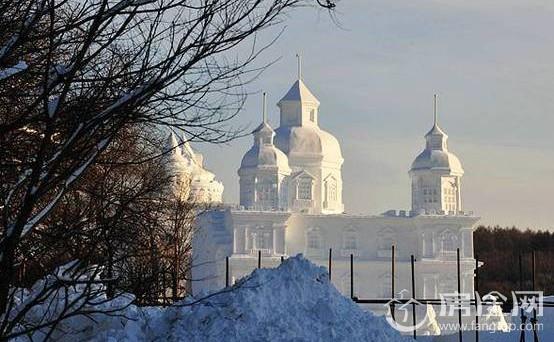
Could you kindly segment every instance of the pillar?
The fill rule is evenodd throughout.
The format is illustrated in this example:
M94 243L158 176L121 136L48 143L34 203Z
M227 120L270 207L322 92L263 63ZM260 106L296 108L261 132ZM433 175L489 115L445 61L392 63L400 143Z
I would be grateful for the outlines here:
M234 234L233 239L234 243L233 246L233 253L238 254L244 254L246 250L245 231L246 227L242 226L234 226Z
M285 253L285 225L283 224L273 224L273 254L280 255L286 254Z

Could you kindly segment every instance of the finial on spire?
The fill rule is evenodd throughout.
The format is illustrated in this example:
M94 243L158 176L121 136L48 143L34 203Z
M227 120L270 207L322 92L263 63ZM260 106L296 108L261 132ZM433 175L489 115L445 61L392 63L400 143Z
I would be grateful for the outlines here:
M434 94L433 108L434 122L434 126L436 126L438 125L437 110L437 94Z
M267 117L266 100L266 92L263 92L263 123L267 123Z
M297 59L297 76L298 80L301 80L302 76L302 69L301 71L302 63L302 58L301 54L297 53L296 55Z

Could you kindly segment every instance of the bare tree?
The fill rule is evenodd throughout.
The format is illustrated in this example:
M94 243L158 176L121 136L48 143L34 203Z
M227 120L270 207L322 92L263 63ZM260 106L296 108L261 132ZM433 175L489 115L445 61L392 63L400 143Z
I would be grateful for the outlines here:
M62 288L75 285L75 281L52 281L37 297L23 305L12 290L18 263L17 253L25 241L44 228L45 222L77 182L124 130L136 126L169 125L188 132L193 139L220 143L233 138L236 132L229 127L229 120L235 116L244 99L241 86L260 71L251 64L266 46L256 46L256 33L279 22L288 9L303 4L302 0L86 0L0 0L0 95L3 105L0 109L0 176L3 182L0 188L0 275L0 339L8 337L16 325L22 322L29 307ZM41 322L40 326L53 326L66 316L87 313L70 306L57 315ZM73 267L76 279L85 273L95 280L99 271L80 264ZM230 54L239 44L251 44L250 53L238 58ZM329 9L332 2L320 2Z

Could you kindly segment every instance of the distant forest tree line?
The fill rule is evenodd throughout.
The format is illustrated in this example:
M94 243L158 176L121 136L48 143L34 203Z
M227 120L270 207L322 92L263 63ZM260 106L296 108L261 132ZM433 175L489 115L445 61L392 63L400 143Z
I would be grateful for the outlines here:
M479 226L474 234L474 248L476 257L485 264L479 268L479 291L482 295L492 291L498 291L508 296L513 290L532 290L532 252L535 251L536 275L536 289L544 291L545 295L554 295L554 233L548 231L522 230L515 227L505 228L499 226L491 227ZM523 283L520 285L519 258L520 253L522 257L522 275Z

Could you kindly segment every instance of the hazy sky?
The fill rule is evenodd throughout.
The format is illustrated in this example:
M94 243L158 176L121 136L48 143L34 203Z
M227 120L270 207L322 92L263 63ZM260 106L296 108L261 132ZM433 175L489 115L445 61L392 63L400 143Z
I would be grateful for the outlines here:
M341 143L345 161L343 166L344 200L347 213L379 214L389 209L410 209L410 186L408 172L411 162L424 146L423 136L432 125L432 94L439 93L439 123L449 136L449 149L459 157L466 172L462 180L463 207L482 217L482 223L554 229L554 43L554 2L547 0L342 0L337 13L343 28L332 23L324 10L302 9L291 14L286 23L286 31L260 62L283 57L249 87L250 91L266 90L268 95L270 121L274 127L278 126L278 108L274 105L286 92L296 78L296 52L303 54L303 80L320 101L320 126L335 135ZM195 145L205 156L208 166L225 184L225 201L238 203L238 170L242 156L251 144L251 136L223 146ZM255 126L261 118L261 94L250 97L236 124ZM267 31L261 36L268 37L275 31Z

